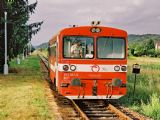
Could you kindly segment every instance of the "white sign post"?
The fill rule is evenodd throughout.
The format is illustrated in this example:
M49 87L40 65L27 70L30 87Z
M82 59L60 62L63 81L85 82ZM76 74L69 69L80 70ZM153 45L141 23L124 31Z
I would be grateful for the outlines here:
M8 70L7 57L7 12L6 11L4 12L5 18L5 55L4 53L5 58L4 71L4 75L8 75Z

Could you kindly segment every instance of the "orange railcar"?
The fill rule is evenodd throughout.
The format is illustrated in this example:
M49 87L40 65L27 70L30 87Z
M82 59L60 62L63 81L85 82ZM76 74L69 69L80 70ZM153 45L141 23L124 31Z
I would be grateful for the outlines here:
M66 28L62 30L52 38L49 42L49 54L50 78L54 86L60 94L69 98L70 99L118 99L126 94L126 85L127 63L127 32L123 30L101 26L82 26L80 27Z

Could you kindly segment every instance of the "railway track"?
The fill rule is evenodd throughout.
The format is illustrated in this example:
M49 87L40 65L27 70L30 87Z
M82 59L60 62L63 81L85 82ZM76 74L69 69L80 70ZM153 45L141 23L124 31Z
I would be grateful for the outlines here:
M84 114L87 116L87 120L134 120L134 119L138 120L138 119L130 115L128 114L130 113L124 113L116 107L114 106L120 106L114 103L111 103L105 100L85 100L83 101L75 101L76 104L83 113Z
M95 101L78 101L76 102L77 104L86 115L88 118L88 120L107 120L105 119L114 120L118 120L118 117L115 113L108 109L107 108L106 104L102 101L97 100Z
M137 113L125 108L118 104L112 103L108 101L104 100L70 100L65 97L60 95L56 92L53 90L52 92L54 96L56 102L59 107L59 112L61 113L62 119L67 120L146 120L144 117ZM48 65L48 59L41 55L37 55L40 57L41 63L43 63L43 69L49 70ZM50 81L49 82L51 85Z
M39 54L37 55L40 57L40 61L45 65L46 70L49 70L48 63L48 59L45 57Z

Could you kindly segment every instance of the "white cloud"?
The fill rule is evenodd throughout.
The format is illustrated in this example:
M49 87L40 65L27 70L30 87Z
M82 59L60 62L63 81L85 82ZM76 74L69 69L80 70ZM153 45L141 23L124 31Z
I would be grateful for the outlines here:
M39 21L44 20L44 23L40 32L34 37L32 42L35 44L42 42L47 41L51 38L52 35L58 31L63 28L73 24L82 25L90 25L90 22L94 20L100 20L102 25L104 25L114 27L122 28L126 30L130 33L149 33L147 32L154 33L160 33L158 29L160 28L160 16L160 10L159 12L160 5L160 1L158 0L124 0L123 1L117 0L63 0L38 0L38 6L37 6L35 14L31 16L31 22ZM30 0L30 2L32 1L33 2L37 0ZM41 39L41 41L39 42L38 41Z
M116 6L118 7L113 8L113 12L118 13L123 13L127 11L127 9L126 8L121 6Z
M75 12L78 14L80 14L89 13L93 10L89 8L85 8L83 9L79 9Z
M132 1L135 6L139 6L143 4L144 2L144 0L132 0Z
M157 19L160 20L160 16L158 16Z

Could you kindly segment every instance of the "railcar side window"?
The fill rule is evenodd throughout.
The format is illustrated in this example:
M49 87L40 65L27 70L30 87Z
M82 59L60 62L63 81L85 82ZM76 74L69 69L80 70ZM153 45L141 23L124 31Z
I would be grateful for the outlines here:
M88 58L89 59L93 58L93 38L89 37L75 36L66 36L64 37L63 46L63 54L64 58L71 58L86 59Z
M50 48L50 55L56 57L56 45L52 45Z
M103 58L101 59L106 58L115 58L119 59L117 58L121 59L125 57L125 40L121 38L110 38L104 37L100 37L97 39L97 43L98 49L97 47L98 58Z

